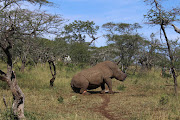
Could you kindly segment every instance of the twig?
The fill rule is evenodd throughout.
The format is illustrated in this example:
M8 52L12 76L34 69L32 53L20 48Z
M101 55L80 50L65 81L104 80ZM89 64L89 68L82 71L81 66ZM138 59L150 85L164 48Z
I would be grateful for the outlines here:
M3 94L3 101L6 108L7 108L7 105L5 97Z

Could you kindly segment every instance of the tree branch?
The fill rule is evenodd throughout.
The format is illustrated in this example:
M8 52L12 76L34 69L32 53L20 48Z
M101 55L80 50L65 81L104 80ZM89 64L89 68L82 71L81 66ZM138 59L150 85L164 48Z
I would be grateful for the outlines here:
M180 34L180 29L178 28L173 24L170 25L173 26L175 31Z
M0 70L0 80L5 81L7 81L6 73L4 73L4 72Z

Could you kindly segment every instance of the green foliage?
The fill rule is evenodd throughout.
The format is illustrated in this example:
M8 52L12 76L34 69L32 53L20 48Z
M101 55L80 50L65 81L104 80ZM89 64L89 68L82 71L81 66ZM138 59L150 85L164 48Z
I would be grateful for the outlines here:
M167 105L165 104L169 103L169 96L167 95L162 95L159 100L159 104L162 105Z
M58 60L56 65L57 69L62 70L63 66L64 66L63 62L59 61Z
M156 24L160 25L162 24L162 20L163 18L164 22L163 24L166 25L171 22L174 21L179 21L179 18L176 16L180 14L177 14L177 10L178 12L179 8L175 9L173 7L170 9L169 9L165 6L164 6L163 2L165 1L161 2L157 1L157 3L150 1L146 0L145 2L150 3L151 7L151 10L150 8L146 15L144 15L144 19L145 17L148 21L148 22L152 24ZM161 10L157 10L157 6L159 9ZM166 8L167 9L162 9L162 8Z
M126 87L125 85L120 85L116 88L120 91L124 91Z
M53 52L56 57L62 57L69 54L69 50L72 48L70 48L70 44L68 44L68 42L64 39L66 38L59 37L57 38L55 38L53 49Z
M81 63L79 64L78 65L79 70L80 69L84 69L87 65L85 63Z
M0 118L2 118L4 120L17 120L17 119L13 114L12 109L8 109L10 108L6 109L6 110L2 112L1 110L0 113Z
M87 21L75 20L75 21L69 24L70 25L65 25L64 28L64 32L63 30L62 35L65 35L64 38L67 41L71 43L77 41L81 42L85 42L85 40L87 37L87 36L93 39L97 32L99 28L99 26L95 26L95 23L93 21L89 22L91 21Z
M90 59L90 53L88 49L88 46L86 44L82 43L81 43L76 42L72 44L71 47L70 54L71 58L74 63L88 63Z
M72 96L72 100L77 100L77 96Z
M109 112L113 112L117 119L147 120L166 119L177 119L180 115L179 109L180 107L179 102L175 97L171 96L173 92L173 86L166 86L165 82L166 78L160 77L161 69L145 70L138 66L134 75L133 72L136 66L132 66L127 70L128 76L122 85L121 82L116 80L112 80L114 92L121 91L121 94L107 95L109 94L101 95L98 93L87 96L85 96L73 92L70 86L72 76L81 70L78 64L68 64L66 65L60 62L55 65L61 66L61 71L57 66L57 74L55 82L55 86L53 88L49 87L49 81L52 77L50 73L48 64L37 64L37 66L32 67L32 69L23 73L16 71L18 83L25 95L25 115L27 120L60 120L64 120L68 119L73 120L82 120L86 119L91 120L91 119L95 120L97 119L102 120L106 119L96 110L102 109L100 108L109 97L109 105L105 107ZM11 120L11 115L10 108L7 112L2 100L0 100L0 120ZM12 105L12 100L13 100L11 91L6 89L1 88L1 82L0 85L0 98L4 95L6 95L6 100L9 107ZM99 88L91 91L98 91L101 89ZM130 116L125 113L129 112L132 114ZM66 68L70 69L67 73ZM68 78L66 78L66 74L68 74ZM164 96L168 96L168 100ZM0 63L0 66L3 66L2 63ZM173 81L170 78L169 81ZM98 114L94 114L95 111ZM129 70L131 67L132 71Z
M143 28L139 25L141 24L136 23L132 24L124 23L118 23L108 22L110 23L106 23L101 26L105 29L105 30L110 32L114 34L120 33L121 34L132 34L133 31L138 29Z
M133 83L136 84L138 83L138 79L135 79Z
M35 117L36 113L35 112L31 112L25 111L24 116L25 114L25 117L29 120L39 120Z
M59 96L57 100L58 100L59 103L63 103L64 102L64 98L61 96Z
M13 112L11 108L6 108L6 110L4 111L0 111L0 119L5 120L17 120L17 116L14 116ZM32 113L25 111L24 115L25 115L27 120L37 120L36 116L35 118L35 113Z
M9 87L6 82L4 82L0 81L0 88L6 89L10 88Z
M103 24L103 28L108 32L105 36L109 42L109 46L111 46L111 50L110 48L111 54L115 54L115 58L113 59L117 59L121 61L121 66L122 64L124 68L126 68L134 62L136 57L139 55L140 51L141 48L144 47L144 39L137 33L137 29L141 28L141 26L137 23L132 24L122 23L105 23L107 24Z

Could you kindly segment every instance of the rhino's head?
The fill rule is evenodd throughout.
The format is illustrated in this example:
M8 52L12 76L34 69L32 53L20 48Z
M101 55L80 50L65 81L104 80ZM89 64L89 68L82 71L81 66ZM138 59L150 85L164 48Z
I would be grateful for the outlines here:
M123 72L119 69L118 70L114 72L114 76L117 80L124 81L127 76L127 74Z

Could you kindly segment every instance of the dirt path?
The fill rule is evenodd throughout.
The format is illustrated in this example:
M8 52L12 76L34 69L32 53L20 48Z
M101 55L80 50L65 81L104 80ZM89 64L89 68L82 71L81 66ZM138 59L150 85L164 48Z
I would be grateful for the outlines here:
M103 100L102 104L100 104L102 105L98 107L93 111L101 113L103 116L110 120L118 120L114 118L116 117L111 113L112 112L106 109L107 108L110 101L110 96L108 95L100 95L98 96L102 96L101 97Z

